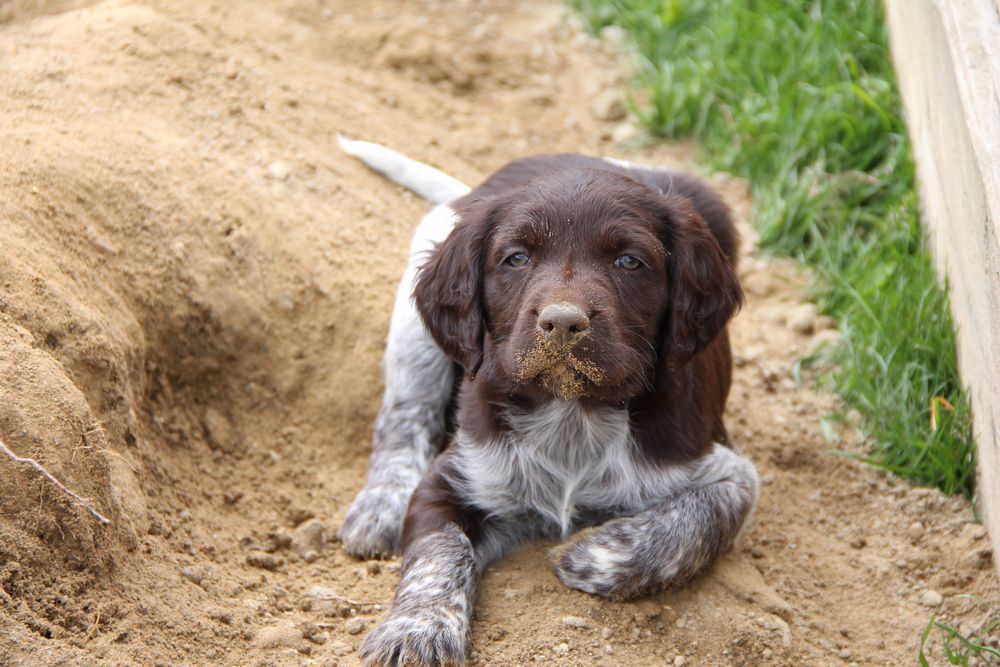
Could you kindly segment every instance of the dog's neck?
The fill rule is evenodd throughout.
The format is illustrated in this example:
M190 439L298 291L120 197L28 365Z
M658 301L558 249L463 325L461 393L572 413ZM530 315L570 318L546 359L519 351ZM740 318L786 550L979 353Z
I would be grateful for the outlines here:
M637 488L635 484L621 483L635 476L635 449L628 425L628 412L621 407L586 407L581 400L552 399L539 407L508 405L498 408L496 417L503 425L502 429L483 437L460 428L455 437L454 456L462 478L456 481L479 508L493 515L538 517L548 528L543 532L565 536L576 527L580 513L592 508L605 508L622 503L628 488Z
M561 399L537 387L520 386L508 378L498 376L497 367L485 365L474 379L465 378L461 385L457 402L456 425L471 442L488 442L509 433L512 428L509 416L517 413L544 411L568 418L569 412L557 408L570 404L578 406L581 414L606 414L608 410L618 410L626 415L623 427L635 443L638 454L654 465L670 465L692 461L706 454L712 442L729 442L719 409L725 402L729 383L719 385L709 392L700 379L705 365L720 357L715 348L728 348L728 338L724 335L712 342L705 352L690 363L677 368L669 368L666 361L661 360L655 383L647 391L620 402L609 402L587 397L569 400Z
M702 455L686 464L661 466L650 460L636 439L628 409L609 406L585 406L582 401L554 399L535 409L508 405L498 411L506 429L480 438L459 427L453 444L450 483L480 511L499 520L534 524L532 530L555 537L564 537L578 528L602 521L615 513L634 513L683 486L712 451L729 449L710 443Z
M512 413L545 411L556 406L575 405L585 412L594 412L609 409L628 410L629 402L610 402L585 396L572 399L564 399L540 388L522 385L496 377L489 373L480 373L474 378L465 377L459 391L457 422L460 427L477 440L484 440L509 431L511 427L507 416Z

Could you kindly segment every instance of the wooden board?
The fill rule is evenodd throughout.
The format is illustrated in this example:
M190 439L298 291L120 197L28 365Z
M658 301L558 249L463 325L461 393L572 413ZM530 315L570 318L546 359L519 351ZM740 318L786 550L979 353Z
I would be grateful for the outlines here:
M917 167L923 218L931 237L931 247L941 274L950 284L952 313L958 330L958 354L961 376L971 390L978 455L978 505L994 545L995 563L1000 552L1000 0L886 0L892 47Z

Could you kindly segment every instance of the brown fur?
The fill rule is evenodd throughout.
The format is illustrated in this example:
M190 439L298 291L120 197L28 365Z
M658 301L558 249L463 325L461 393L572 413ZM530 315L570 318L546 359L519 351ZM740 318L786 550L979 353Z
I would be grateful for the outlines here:
M581 305L591 317L591 332L574 350L575 361L591 372L574 373L584 400L629 406L636 438L653 463L680 462L697 458L715 441L726 442L722 417L731 377L731 355L725 326L744 298L735 273L737 235L726 206L711 189L694 177L659 170L618 167L603 160L576 155L545 155L513 161L455 204L462 220L424 267L414 291L419 311L435 340L467 373L459 395L458 420L463 429L483 436L502 427L495 415L503 404L530 405L552 399L551 385L538 377L526 382L518 364L536 352L536 321L539 310L555 300ZM646 264L635 272L613 266L615 258L624 252L640 256ZM520 269L502 262L514 250L527 250L532 264Z
M719 480L668 492L643 506L616 507L613 493L573 509L571 524L553 520L534 490L545 487L549 468L504 468L506 450L477 469L475 455L525 446L525 454L552 443L563 453L582 440L636 443L642 456L621 448L631 466L667 467L702 459L706 466L721 465L716 444L727 440L722 418L731 378L731 354L725 326L743 300L735 271L737 237L726 206L698 179L659 170L623 167L575 154L531 157L511 163L453 205L461 220L419 272L413 293L420 316L437 345L463 370L457 400L458 441L437 458L412 495L403 527L404 558L396 600L387 616L365 641L359 653L370 664L461 664L464 660L477 581L484 566L520 540L601 523L601 528L558 549L552 560L558 576L568 586L613 599L630 598L690 579L730 546L756 498L756 475L751 464L720 468ZM558 415L554 431L527 445L510 415ZM579 414L615 416L606 434L597 421L562 440L558 430L577 428ZM589 482L592 489L615 483L598 476ZM500 488L496 495L476 496L477 490ZM522 496L540 504L521 507Z

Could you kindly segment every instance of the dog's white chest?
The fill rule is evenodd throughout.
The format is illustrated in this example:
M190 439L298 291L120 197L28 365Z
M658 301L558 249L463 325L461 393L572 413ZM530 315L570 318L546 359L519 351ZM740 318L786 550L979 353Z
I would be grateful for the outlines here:
M631 507L640 502L646 483L635 460L634 444L631 440L627 413L624 409L604 408L587 410L577 401L555 400L543 408L530 411L510 411L505 415L511 431L486 443L463 442L463 433L458 433L457 466L463 477L463 490L476 506L495 516L537 515L565 535L572 531L575 518L580 511Z

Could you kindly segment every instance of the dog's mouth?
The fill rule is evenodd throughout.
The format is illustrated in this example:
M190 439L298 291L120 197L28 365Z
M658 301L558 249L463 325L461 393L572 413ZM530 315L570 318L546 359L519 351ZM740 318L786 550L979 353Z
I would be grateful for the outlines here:
M587 396L587 386L600 386L605 380L605 374L592 362L580 358L574 351L575 343L565 344L540 335L535 338L533 347L526 352L519 352L515 355L516 361L515 379L519 382L524 383L537 382L558 397L566 399L573 399Z

